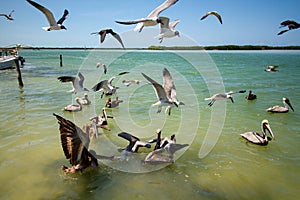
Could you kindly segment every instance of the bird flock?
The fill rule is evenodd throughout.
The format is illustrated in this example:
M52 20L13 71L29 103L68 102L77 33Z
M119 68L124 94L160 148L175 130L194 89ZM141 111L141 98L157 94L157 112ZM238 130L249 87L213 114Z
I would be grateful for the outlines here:
M175 133L168 137L161 137L162 130L156 130L157 137L148 141L143 141L139 138L127 132L123 132L116 134L120 137L128 141L128 145L123 148L119 148L118 151L122 152L122 156L110 155L99 155L93 150L89 149L90 140L99 136L98 127L106 131L110 131L107 120L115 118L106 114L106 108L113 109L119 106L123 101L118 98L117 90L120 88L111 84L115 78L128 74L130 72L122 72L113 76L107 80L103 80L93 86L90 90L84 87L84 75L80 72L75 76L61 76L57 78L61 83L72 82L72 89L68 92L77 93L84 92L83 98L76 97L74 102L78 103L65 106L63 110L67 112L75 112L79 113L83 110L83 106L90 106L92 103L88 96L88 92L101 92L101 98L109 96L106 100L101 115L89 117L91 124L86 124L81 128L70 121L57 114L53 113L58 121L62 148L66 158L70 161L71 167L62 166L62 170L66 173L73 173L83 170L88 167L98 167L98 159L114 161L124 158L128 160L127 154L138 153L140 148L144 148L151 149L147 156L142 160L142 164L151 164L174 163L174 154L179 150L188 146L188 144L177 144ZM167 0L160 5L148 14L147 17L128 21L115 21L116 23L124 25L136 25L135 31L142 32L144 27L160 25L160 32L157 37L160 43L166 38L180 36L179 31L175 30L176 25L180 22L179 18L170 23L170 18L159 15L165 10L176 4L179 0ZM171 74L167 68L163 68L163 86L144 73L141 73L142 77L153 86L154 91L158 100L153 106L158 106L157 114L161 112L163 106L166 107L165 113L169 116L171 115L171 109L185 104L177 100L176 88ZM45 7L31 0L25 0L31 5L43 13L50 24L42 29L49 31L67 29L62 23L69 17L69 11L65 9L61 18L57 21L52 12ZM262 120L261 125L262 133L254 132L247 132L240 135L248 141L260 145L267 145L270 140L276 139L270 127L268 120ZM230 99L233 104L234 102L232 94L245 93L246 90L215 94L205 100L209 101L208 105L211 107L218 100L223 100ZM91 33L91 35L99 35L100 39L100 44L104 42L107 34L111 34L125 49L125 47L119 34L110 29L101 29L100 31ZM284 97L283 102L284 106L274 106L267 109L266 112L279 113L287 113L289 109L294 110L288 98ZM282 21L280 28L287 27L289 29L282 30L277 34L280 35L290 30L299 28L300 24L291 20ZM221 16L217 11L209 11L202 16L200 20L204 20L211 15L216 17L221 24L223 24ZM123 80L122 83L127 87L132 85L141 83L143 80ZM102 63L97 63L96 68L103 68L103 73L106 74L109 66ZM248 95L244 98L247 100L254 100L258 97L250 90ZM0 14L8 20L15 20L12 16L14 9L8 14ZM268 66L265 72L277 72L277 66ZM271 134L271 138L267 136L267 132ZM151 150L152 143L156 144ZM114 96L115 100L113 100L110 96Z

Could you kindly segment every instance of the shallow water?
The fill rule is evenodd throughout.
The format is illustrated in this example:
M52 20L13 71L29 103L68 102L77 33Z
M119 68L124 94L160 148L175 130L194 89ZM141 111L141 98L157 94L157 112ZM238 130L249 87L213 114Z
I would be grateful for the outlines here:
M140 199L187 199L298 199L300 194L299 124L300 120L298 103L300 99L299 77L300 73L300 51L213 51L209 52L195 51L174 52L160 51L43 51L20 51L20 55L25 56L26 64L22 71L24 86L23 90L18 88L15 71L0 71L1 84L0 89L1 116L0 145L0 178L1 184L0 199L87 199L125 199L129 198ZM61 148L57 121L51 114L56 113L74 122L80 127L91 117L101 112L104 102L99 93L88 92L93 103L76 114L65 113L61 109L83 93L73 94L66 92L72 88L69 83L60 83L56 77L64 75L75 75L79 70L86 76L85 85L89 89L99 81L108 78L122 71L129 71L129 74L116 78L113 83L120 87L118 94L124 102L117 108L106 111L115 117L109 121L110 132L100 130L100 137L91 141L91 147L104 155L119 155L115 148L126 146L127 142L117 136L120 131L126 131L145 139L154 137L156 128L162 128L162 136L168 136L175 132L178 143L188 143L190 147L175 154L176 163L166 166L144 166L139 162L150 150L144 149L140 155L131 157L126 161L103 162L98 169L90 169L74 175L66 175L60 170L61 165L68 165ZM140 73L143 72L161 84L163 67L168 68L173 77L177 92L178 99L187 105L172 109L171 117L164 113L156 114L157 108L150 105L157 101L153 90ZM239 134L248 131L259 131L262 119L268 119L276 138L266 146L258 146L246 142ZM247 102L244 98L246 94L234 94L235 104L228 101L218 101L210 108L203 99L219 92L251 89L258 96L257 100ZM273 105L282 105L282 97L288 97L296 111L283 114L270 114L264 110ZM137 79L144 80L141 84L127 87L122 84L123 79ZM108 74L104 75L100 69L96 69L96 62L102 62L108 65ZM263 70L268 65L280 65L278 72L268 73ZM63 67L59 67L59 54L63 54Z

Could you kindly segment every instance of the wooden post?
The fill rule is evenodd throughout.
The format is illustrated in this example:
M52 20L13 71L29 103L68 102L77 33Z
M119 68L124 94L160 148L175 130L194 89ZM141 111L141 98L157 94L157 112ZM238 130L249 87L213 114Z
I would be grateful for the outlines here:
M19 87L23 88L24 84L23 84L21 72L19 63L19 59L17 58L15 59L14 59L16 66L17 77L18 79Z
M62 67L63 66L62 55L60 53L60 67Z

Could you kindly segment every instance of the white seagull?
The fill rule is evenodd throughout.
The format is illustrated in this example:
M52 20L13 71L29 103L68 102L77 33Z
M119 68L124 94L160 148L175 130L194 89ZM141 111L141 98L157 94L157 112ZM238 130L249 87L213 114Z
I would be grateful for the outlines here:
M160 113L162 108L162 106L167 106L166 111L164 111L170 115L171 113L171 108L175 106L177 107L180 105L184 105L184 103L178 101L176 97L176 89L171 75L169 71L165 68L164 67L163 74L163 86L162 86L158 83L143 73L142 74L152 85L156 93L158 100L159 101L154 104L151 105L154 106L158 106L158 110L157 113Z
M103 67L104 73L105 75L107 72L107 66L105 64L101 63L97 63L96 67L99 68L99 67Z
M141 32L144 26L154 26L161 22L161 21L158 17L160 13L176 3L179 0L166 0L166 1L155 9L145 18L138 19L133 21L129 21L125 22L117 21L116 22L120 24L130 25L133 24L137 24L137 25L134 30L137 31Z
M208 12L203 16L202 17L200 20L202 20L209 16L209 15L213 15L217 17L220 23L222 24L222 19L220 15L215 11L211 11L209 12Z
M179 20L175 20L174 22L170 23L169 22L169 18L167 17L159 17L162 23L160 25L160 33L157 37L159 38L160 42L160 44L163 40L163 38L169 38L177 36L180 37L179 32L174 30L175 26L181 21Z
M231 91L226 93L221 93L215 94L211 97L209 98L205 98L205 100L210 100L209 104L207 105L212 106L216 100L223 100L230 99L233 104L234 102L232 95L238 93L245 93L246 91L247 90L242 90L240 91L235 92Z
M68 92L72 92L77 93L79 91L89 91L88 89L83 86L84 78L84 77L79 71L78 76L79 77L67 76L61 76L57 78L59 81L64 82L72 82L73 88L73 89Z
M133 84L138 84L142 82L141 80L123 80L122 83L126 86L128 87L129 86Z
M9 15L5 14L0 14L0 16L2 16L6 17L7 20L14 20L13 16L12 18L12 12L13 14L14 10L12 10Z
M58 30L65 29L66 31L66 27L62 25L64 21L67 17L69 13L65 8L63 16L56 22L55 18L54 17L52 12L43 6L33 1L29 0L26 1L36 8L42 12L46 17L49 23L49 26L47 27L43 27L44 30L49 31L54 30Z

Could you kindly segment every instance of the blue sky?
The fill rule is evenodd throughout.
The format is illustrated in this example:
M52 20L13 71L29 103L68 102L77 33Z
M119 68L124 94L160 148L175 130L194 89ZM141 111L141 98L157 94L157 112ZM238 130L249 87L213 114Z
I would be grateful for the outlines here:
M65 8L69 10L70 14L64 24L68 30L46 32L41 27L48 25L47 21L43 14L24 0L1 0L0 13L9 13L13 8L15 21L9 21L2 17L0 19L0 46L6 46L18 43L24 45L54 47L120 47L116 40L112 39L110 35L104 43L99 46L99 37L90 35L91 32L99 31L104 28L111 28L121 35L123 41L126 47L147 47L151 45L160 45L157 38L154 37L159 34L159 25L152 28L145 28L141 33L133 32L134 25L127 26L115 23L114 20L132 20L146 17L152 10L166 0L113 0L109 1L93 0L79 0L75 1L53 0L34 0L51 10L56 18L60 18ZM161 16L166 16L173 20L180 19L181 21L175 28L180 32L181 37L165 39L161 45L201 45L199 46L234 44L241 45L272 45L276 46L287 45L300 45L300 30L292 30L280 36L278 36L280 22L289 19L300 22L299 12L300 6L300 0L252 0L248 1L236 0L179 0L176 4L161 13ZM210 16L204 20L200 22L200 19L207 11L218 11L223 20L222 26L214 16Z

